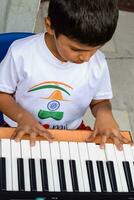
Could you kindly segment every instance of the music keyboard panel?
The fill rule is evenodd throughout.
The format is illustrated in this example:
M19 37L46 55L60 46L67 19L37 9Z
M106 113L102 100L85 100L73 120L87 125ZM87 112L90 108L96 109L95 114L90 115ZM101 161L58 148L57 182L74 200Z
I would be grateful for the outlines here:
M81 200L82 198L85 200L100 200L104 199L109 200L134 200L134 147L128 144L124 144L123 151L118 151L116 147L111 143L107 143L105 149L100 149L98 144L82 142L89 132L86 132L85 136L83 130L83 135L82 141L77 142L73 141L55 141L51 143L39 139L34 147L30 147L30 144L28 140L22 140L16 143L14 140L6 139L1 138L0 143L0 199L3 200L5 199L10 200L17 199L38 200L37 197L42 197L42 200ZM65 135L69 135L71 133L67 131ZM65 131L61 131L63 135Z
M15 142L14 140L6 139L1 139L0 142L1 155L0 158L0 191L41 191L70 192L70 188L66 186L68 185L68 179L73 192L116 192L127 192L134 193L134 147L128 144L123 144L124 148L123 151L118 151L114 144L106 144L105 149L100 149L99 145L94 143L64 142L54 142L50 143L47 141L38 141L34 147L30 147L30 143L26 140L22 140L21 142ZM64 149L60 147L66 147L67 157L62 157L63 150ZM29 155L25 157L24 154L24 149L26 146L29 148L25 151L29 151ZM7 149L7 143L9 146ZM128 157L127 155L128 151L129 153ZM9 186L9 181L11 185ZM53 187L50 185L53 184Z

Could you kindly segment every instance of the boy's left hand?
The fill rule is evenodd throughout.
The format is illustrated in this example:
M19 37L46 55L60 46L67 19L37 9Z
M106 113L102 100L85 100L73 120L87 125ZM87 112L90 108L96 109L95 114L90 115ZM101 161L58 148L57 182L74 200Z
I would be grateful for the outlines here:
M108 113L104 116L97 116L96 119L95 123L94 128L93 134L88 138L87 137L87 141L92 142L98 134L99 136L100 134L101 138L100 148L104 148L108 138L111 138L118 149L118 150L122 150L123 149L123 145L124 143L126 144L131 142L125 138L121 135L119 127L112 115L112 114Z

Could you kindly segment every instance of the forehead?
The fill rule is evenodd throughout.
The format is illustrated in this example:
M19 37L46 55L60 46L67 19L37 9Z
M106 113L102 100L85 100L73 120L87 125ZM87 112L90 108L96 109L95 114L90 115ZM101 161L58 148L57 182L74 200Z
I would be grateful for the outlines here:
M79 41L72 39L64 35L60 34L58 37L59 42L63 45L69 46L69 47L77 49L90 51L93 50L99 49L101 46L102 45L94 47L80 43Z

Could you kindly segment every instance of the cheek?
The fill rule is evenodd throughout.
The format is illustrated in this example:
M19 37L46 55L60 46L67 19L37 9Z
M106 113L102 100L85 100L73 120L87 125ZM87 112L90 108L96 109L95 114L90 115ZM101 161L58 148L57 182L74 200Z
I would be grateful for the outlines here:
M62 46L58 46L58 48L57 48L60 55L64 58L71 58L72 56L72 59L75 55L74 54L74 52L73 52L66 47Z
M58 51L60 55L64 54L65 50L64 46L60 45L61 44L57 44L56 47L57 47L57 51Z

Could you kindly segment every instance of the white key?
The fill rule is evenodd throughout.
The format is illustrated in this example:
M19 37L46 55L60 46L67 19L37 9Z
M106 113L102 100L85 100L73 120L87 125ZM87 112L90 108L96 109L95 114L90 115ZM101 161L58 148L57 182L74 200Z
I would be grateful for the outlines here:
M89 160L91 160L93 164L93 168L94 172L95 180L96 191L99 192L101 192L101 190L99 176L97 168L96 160L97 160L95 149L95 144L93 143L87 143L88 150Z
M10 143L10 139L1 139L1 156L6 158L6 183L7 189L8 191L12 191L12 173L11 168L12 170L11 165L12 165L11 162L11 150Z
M131 174L133 183L133 187L134 185L134 162L133 164L134 160L132 152L132 146L129 144L123 144L123 151L125 156L125 160L129 162Z
M31 157L30 144L29 140L21 140L21 150L24 166L24 173L25 187L25 191L29 191L31 190L30 187L30 177L29 168L29 164L28 159L32 158Z
M126 160L125 159L123 151L119 151L115 145L114 144L114 148L116 155L117 162L119 170L121 180L123 191L124 192L128 192L128 186L127 185L126 178L123 166L122 162Z
M103 161L103 165L104 169L105 177L107 189L107 192L112 192L110 181L107 168L106 163L106 158L104 149L100 149L100 146L98 145L96 145L96 148L97 158L98 156L97 160L99 160Z
M134 161L134 146L131 147L133 158Z
M64 161L65 176L66 182L67 191L70 192L72 192L73 191L71 177L70 169L69 164L70 157L69 152L69 147L68 142L61 142L59 143L60 147L60 151L61 159L65 160Z
M18 186L18 179L17 164L17 158L21 158L20 147L20 142L16 142L13 140L11 140L11 147L12 161L12 173L13 187L13 191L18 191L19 187Z
M49 142L47 141L40 141L41 151L41 157L42 159L46 159L47 173L48 177L48 181L49 191L54 191L54 184L53 180L52 167L51 159L50 150Z
M118 192L122 192L124 191L122 185L122 176L121 178L122 174L122 171L120 171L120 162L117 160L114 146L113 144L106 144L105 147L105 149L107 160L112 161L113 161L114 165L115 174L116 178L117 188L118 188Z
M126 162L127 161L132 161L133 163L134 160L132 150L132 146L129 144L123 144L123 150Z
M82 169L83 180L84 184L84 191L86 192L90 192L90 189L89 184L87 171L86 164L86 160L89 160L87 146L85 142L79 142L78 145L79 152L80 156L80 160Z
M84 187L83 180L82 171L79 155L77 142L69 142L70 157L70 159L75 160L76 164L77 175L78 181L79 191L82 192L84 191Z
M57 159L60 159L60 154L58 142L54 142L50 143L51 158L52 160L51 159L52 163L53 174L54 182L54 186L56 192L61 191L60 188L59 175L58 170Z
M36 141L36 145L31 147L31 156L34 160L35 158L35 164L36 176L37 190L38 191L42 191L42 186L41 175L40 160L41 157L40 152L40 148L39 141Z

